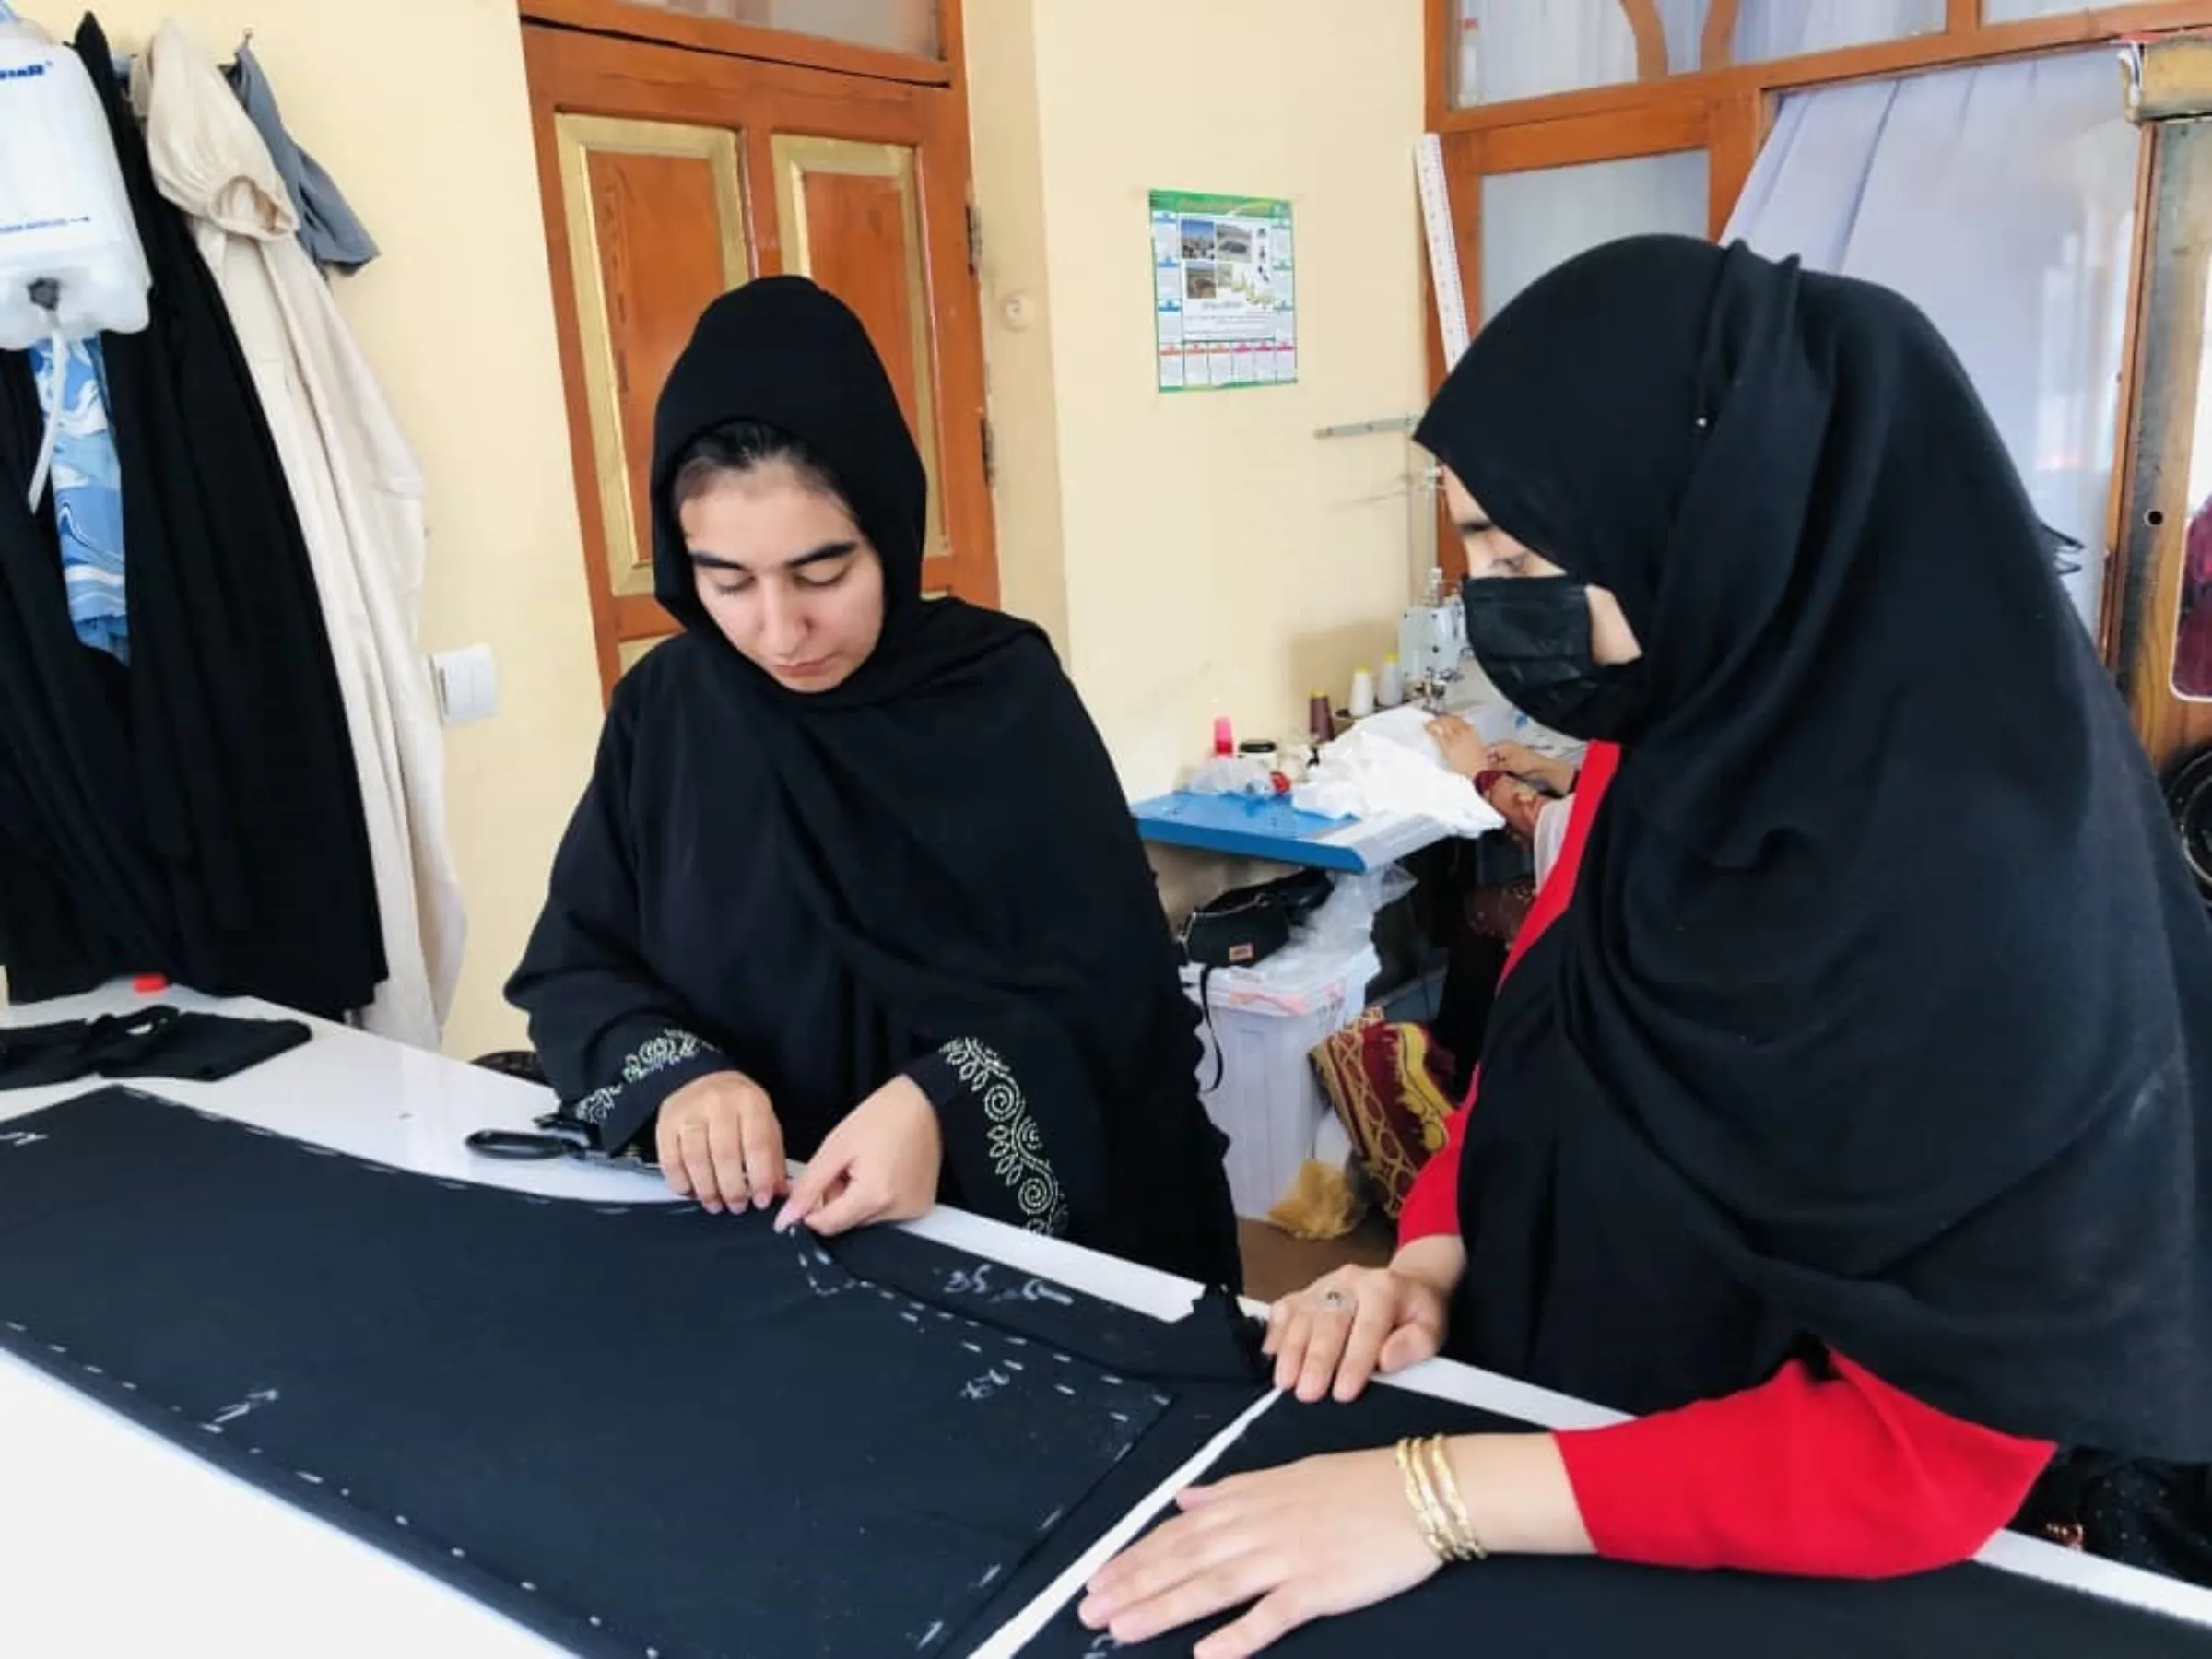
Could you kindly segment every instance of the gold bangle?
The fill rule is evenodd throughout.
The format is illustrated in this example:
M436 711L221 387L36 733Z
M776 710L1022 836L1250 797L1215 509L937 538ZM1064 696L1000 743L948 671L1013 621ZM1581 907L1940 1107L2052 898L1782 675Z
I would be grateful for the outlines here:
M1415 1457L1418 1442L1409 1438L1400 1440L1395 1446L1396 1460L1403 1478L1406 1499L1430 1549L1441 1560L1449 1562L1453 1559L1450 1541L1441 1529L1441 1517L1425 1488Z
M1449 1443L1445 1436L1437 1434L1425 1442L1432 1470L1434 1485L1441 1490L1450 1515L1449 1534L1461 1559L1484 1559L1488 1553L1473 1524L1448 1455Z
M1473 1559L1473 1554L1445 1505L1431 1467L1435 1449L1442 1438L1439 1436L1415 1441L1411 1455L1426 1507L1443 1546L1440 1553L1447 1562L1459 1562Z

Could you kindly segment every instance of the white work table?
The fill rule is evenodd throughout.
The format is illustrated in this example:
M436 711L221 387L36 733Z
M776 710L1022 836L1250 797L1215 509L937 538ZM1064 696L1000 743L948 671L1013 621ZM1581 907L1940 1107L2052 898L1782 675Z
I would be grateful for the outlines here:
M559 1650L497 1613L140 1429L15 1359L0 1353L0 1655L221 1653L228 1659L544 1655ZM468 1153L464 1137L479 1127L527 1128L551 1103L544 1091L489 1072L320 1023L312 1042L220 1085L147 1080L147 1091L301 1139L425 1173L560 1197L641 1202L661 1190L654 1177L564 1161L496 1162ZM916 1232L1160 1317L1175 1318L1192 1303L1193 1285L962 1213L940 1210L913 1226ZM2008 1535L1985 1556L1994 1564L2212 1623L2212 1594ZM1422 1391L1556 1428L1609 1421L1607 1412L1462 1366L1435 1361L1405 1379ZM73 1002L0 1009L0 1027L124 1011L144 1000L117 990ZM93 1081L0 1093L0 1124L100 1087ZM1042 1620L1043 1607L1003 1630L985 1654L1012 1654ZM186 1007L273 1016L280 1010L169 993L160 999ZM1067 1589L1119 1541L1109 1538L1067 1577ZM1147 1502L1120 1529L1133 1535L1154 1506Z

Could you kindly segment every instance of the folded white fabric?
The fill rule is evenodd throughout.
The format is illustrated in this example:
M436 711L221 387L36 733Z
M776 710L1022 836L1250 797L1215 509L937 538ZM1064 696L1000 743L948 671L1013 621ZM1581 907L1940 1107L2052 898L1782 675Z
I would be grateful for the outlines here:
M1331 817L1367 818L1394 814L1424 817L1462 837L1478 836L1500 826L1500 817L1477 794L1470 781L1449 771L1426 729L1432 716L1419 707L1408 706L1372 715L1327 747L1293 795L1293 804L1301 809Z

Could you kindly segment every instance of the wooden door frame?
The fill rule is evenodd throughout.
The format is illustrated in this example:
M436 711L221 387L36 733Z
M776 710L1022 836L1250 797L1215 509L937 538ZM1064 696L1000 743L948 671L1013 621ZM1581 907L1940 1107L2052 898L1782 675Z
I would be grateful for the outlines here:
M2124 445L2114 474L2119 486L2112 561L2107 586L2107 652L2153 764L2161 768L2212 737L2212 703L2181 699L2171 687L2192 500L2192 451L2199 402L2212 390L2204 378L2207 304L2212 301L2212 37L2162 43L2147 52L2137 115L2147 139L2129 371L2120 408Z
M522 21L606 37L668 45L730 56L925 86L960 88L964 100L960 0L938 0L940 57L930 59L813 36L665 10L631 0L517 0Z
M673 120L731 126L730 80L742 76L751 96L802 104L839 84L839 135L913 148L929 357L914 365L933 384L940 508L959 591L972 603L995 606L1000 597L994 502L984 455L986 405L980 288L970 246L971 170L959 0L940 0L939 30L947 61L939 64L611 0L520 0L525 63L533 88L550 80L585 88L565 110L581 114L632 115L636 101L619 88L651 86ZM572 255L555 122L532 91L532 120L596 652L606 694L619 677L621 642L641 634L634 611L653 602L611 593L605 512L590 511L600 486L583 358L585 341L571 281ZM757 275L785 269L778 204L757 182L773 176L772 140L765 124L739 126L744 207ZM932 560L927 575L943 580L945 560ZM870 88L879 88L879 108L870 112Z

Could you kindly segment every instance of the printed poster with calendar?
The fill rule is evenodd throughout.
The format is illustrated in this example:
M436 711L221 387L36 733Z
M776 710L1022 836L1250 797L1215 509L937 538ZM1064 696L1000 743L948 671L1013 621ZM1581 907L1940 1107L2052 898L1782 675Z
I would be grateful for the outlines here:
M1155 190L1150 196L1157 328L1158 387L1164 393L1292 383L1297 380L1295 251L1290 204L1285 201Z

